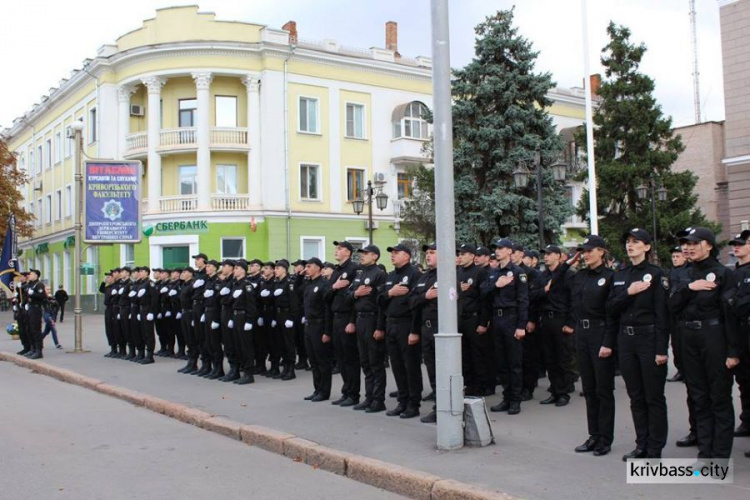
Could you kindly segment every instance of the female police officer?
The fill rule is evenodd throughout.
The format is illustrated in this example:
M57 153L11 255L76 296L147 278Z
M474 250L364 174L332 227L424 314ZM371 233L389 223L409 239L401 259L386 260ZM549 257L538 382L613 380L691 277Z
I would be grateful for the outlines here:
M660 268L647 262L648 253L651 249L651 236L643 229L635 228L626 232L623 237L631 264L615 274L611 292L607 305L613 317L619 321L618 336L619 364L631 403L631 411L636 433L636 449L623 456L623 460L642 458L660 458L662 450L666 443L668 429L666 400L664 391L667 371L668 327L667 302L668 281ZM602 348L601 354L605 357L611 355L611 349Z

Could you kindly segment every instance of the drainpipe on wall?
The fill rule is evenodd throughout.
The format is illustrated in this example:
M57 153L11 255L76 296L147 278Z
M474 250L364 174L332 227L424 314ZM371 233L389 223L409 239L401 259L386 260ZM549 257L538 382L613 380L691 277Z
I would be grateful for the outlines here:
M288 97L288 61L293 55L296 48L296 43L293 43L290 36L291 49L284 61L283 95L284 99L284 155L285 177L285 201L287 213L286 228L286 258L291 261L291 222L292 214L290 196L290 180L289 157L289 128L288 124L289 120Z

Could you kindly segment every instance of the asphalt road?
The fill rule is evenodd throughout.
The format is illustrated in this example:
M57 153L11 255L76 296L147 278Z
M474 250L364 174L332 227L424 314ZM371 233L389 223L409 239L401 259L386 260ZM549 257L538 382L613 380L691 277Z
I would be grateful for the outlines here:
M0 364L0 498L17 500L74 499L136 499L141 500L190 499L289 498L322 499L390 499L396 495L291 460L285 457L243 444L131 405L116 399L30 372L9 363Z

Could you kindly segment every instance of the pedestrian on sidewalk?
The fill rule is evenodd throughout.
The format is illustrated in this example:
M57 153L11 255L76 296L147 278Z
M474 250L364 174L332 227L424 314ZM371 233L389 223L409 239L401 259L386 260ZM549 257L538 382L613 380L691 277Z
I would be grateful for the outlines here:
M42 336L43 340L47 335L51 333L56 348L61 349L62 347L59 342L56 327L56 319L59 308L58 301L51 295L51 286L46 286L45 291L47 298L43 305L43 314L44 328Z
M59 285L58 290L54 293L54 298L59 306L59 312L60 316L59 321L62 323L64 320L65 305L69 299L69 296L62 285ZM57 321L57 317L55 314L55 321Z

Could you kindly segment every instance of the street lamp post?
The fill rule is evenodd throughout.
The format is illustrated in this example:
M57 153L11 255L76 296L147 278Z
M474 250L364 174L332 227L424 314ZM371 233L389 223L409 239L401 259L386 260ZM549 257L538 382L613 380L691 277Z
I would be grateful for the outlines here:
M534 166L537 179L537 201L538 217L539 239L539 245L542 250L545 246L543 212L543 192L542 163L540 153L536 152L534 156ZM531 173L522 161L513 172L513 177L516 188L521 189L525 189L528 185L528 183ZM560 182L565 181L566 177L567 165L561 162L556 162L550 166L555 180Z
M373 224L373 198L378 209L382 211L387 207L388 197L379 187L376 195L375 190L372 185L372 181L368 180L366 192L366 200L359 197L352 202L354 212L358 215L361 215L364 210L365 202L368 207L368 222L369 244L373 244L373 233L374 229Z
M652 238L654 250L651 254L652 254L653 263L659 265L658 246L657 228L656 205L657 197L660 202L666 201L667 197L667 190L663 185L658 189L656 189L656 182L652 171L649 175L649 181L648 186L641 184L635 188L637 197L641 200L645 200L650 195L652 218Z
M76 120L70 126L73 136L75 148L75 196L76 202L74 223L75 231L74 273L75 279L74 310L74 348L73 353L83 353L82 342L82 320L81 291L82 283L81 270L83 239L82 229L83 193L82 150L82 133L84 125L82 120Z

